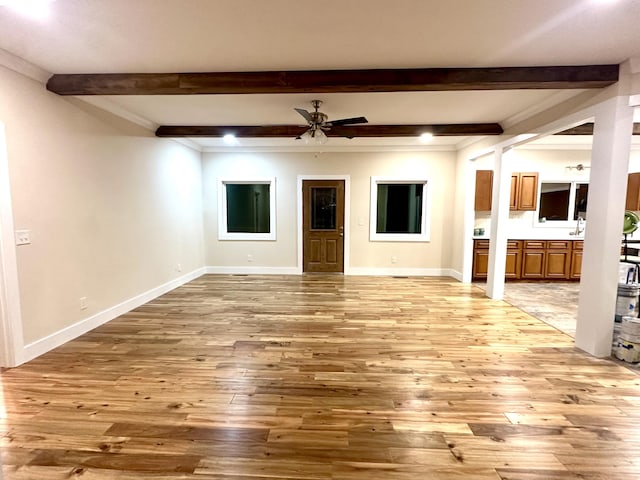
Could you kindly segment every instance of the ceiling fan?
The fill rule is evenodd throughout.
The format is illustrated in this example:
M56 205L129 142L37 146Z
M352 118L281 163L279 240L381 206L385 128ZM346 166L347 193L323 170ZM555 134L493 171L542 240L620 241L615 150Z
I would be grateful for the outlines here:
M368 123L368 120L364 117L355 117L329 121L327 115L319 111L319 107L323 104L321 100L312 100L311 103L315 111L310 112L304 109L294 108L307 122L309 129L297 138L305 140L308 143L312 142L321 144L327 142L327 137L325 131L328 131L331 127L336 126L359 124Z

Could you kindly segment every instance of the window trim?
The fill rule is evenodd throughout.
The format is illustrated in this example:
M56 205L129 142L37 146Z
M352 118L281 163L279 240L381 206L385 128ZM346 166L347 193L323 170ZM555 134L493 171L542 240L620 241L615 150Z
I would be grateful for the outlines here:
M429 184L429 180L423 177L399 177L371 176L370 199L370 241L401 242L430 242L430 214L431 198ZM378 184L416 184L418 183L423 184L422 206L421 233L410 234L406 233L377 233L377 202Z
M218 178L218 240L270 241L276 240L276 177L262 177L246 179L239 179L235 177ZM227 199L226 184L269 184L270 225L269 223L269 233L235 232L227 232Z

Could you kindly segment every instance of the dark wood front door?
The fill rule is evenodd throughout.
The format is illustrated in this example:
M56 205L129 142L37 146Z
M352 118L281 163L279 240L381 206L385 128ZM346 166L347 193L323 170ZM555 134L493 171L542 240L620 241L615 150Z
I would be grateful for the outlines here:
M344 180L303 180L303 272L344 272Z

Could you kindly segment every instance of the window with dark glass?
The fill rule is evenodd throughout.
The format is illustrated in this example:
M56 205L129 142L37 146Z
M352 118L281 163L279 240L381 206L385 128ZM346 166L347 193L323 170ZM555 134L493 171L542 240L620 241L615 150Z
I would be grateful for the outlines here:
M218 239L225 240L271 241L276 239L276 213L275 178L263 178L247 180L239 179L219 179L218 200Z
M270 184L239 184L225 183L226 193L226 204L227 232L232 233L269 233L270 229Z
M422 213L424 183L377 183L377 210L376 233L418 234L422 233Z
M538 222L576 221L579 217L586 220L586 215L588 192L588 184L575 182L542 182L540 186L540 193L538 213Z

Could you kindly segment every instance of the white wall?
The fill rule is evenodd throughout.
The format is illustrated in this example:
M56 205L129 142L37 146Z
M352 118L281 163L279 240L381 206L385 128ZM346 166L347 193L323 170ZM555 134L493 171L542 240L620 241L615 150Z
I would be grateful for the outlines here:
M0 67L0 121L5 123L15 229L30 229L32 244L17 247L17 255L25 344L32 343L68 328L88 318L203 267L202 200L201 165L200 153L171 141L156 138L146 130L98 111L80 102L48 93L44 86L17 73ZM80 297L87 297L87 309L80 310Z
M452 241L451 225L455 192L455 154L451 152L374 152L368 153L207 153L203 154L203 167L206 262L208 266L229 267L276 267L293 269L297 267L297 201L296 188L298 175L349 175L351 183L351 204L349 232L351 273L382 272L386 269L429 269L436 275L439 269L451 269ZM431 240L427 243L369 242L370 195L370 176L418 177L423 176L430 180L431 196ZM271 242L219 241L217 237L217 178L234 176L243 178L275 176L277 187L277 241ZM397 257L397 263L391 263L391 256ZM252 255L253 261L249 264L247 255Z

